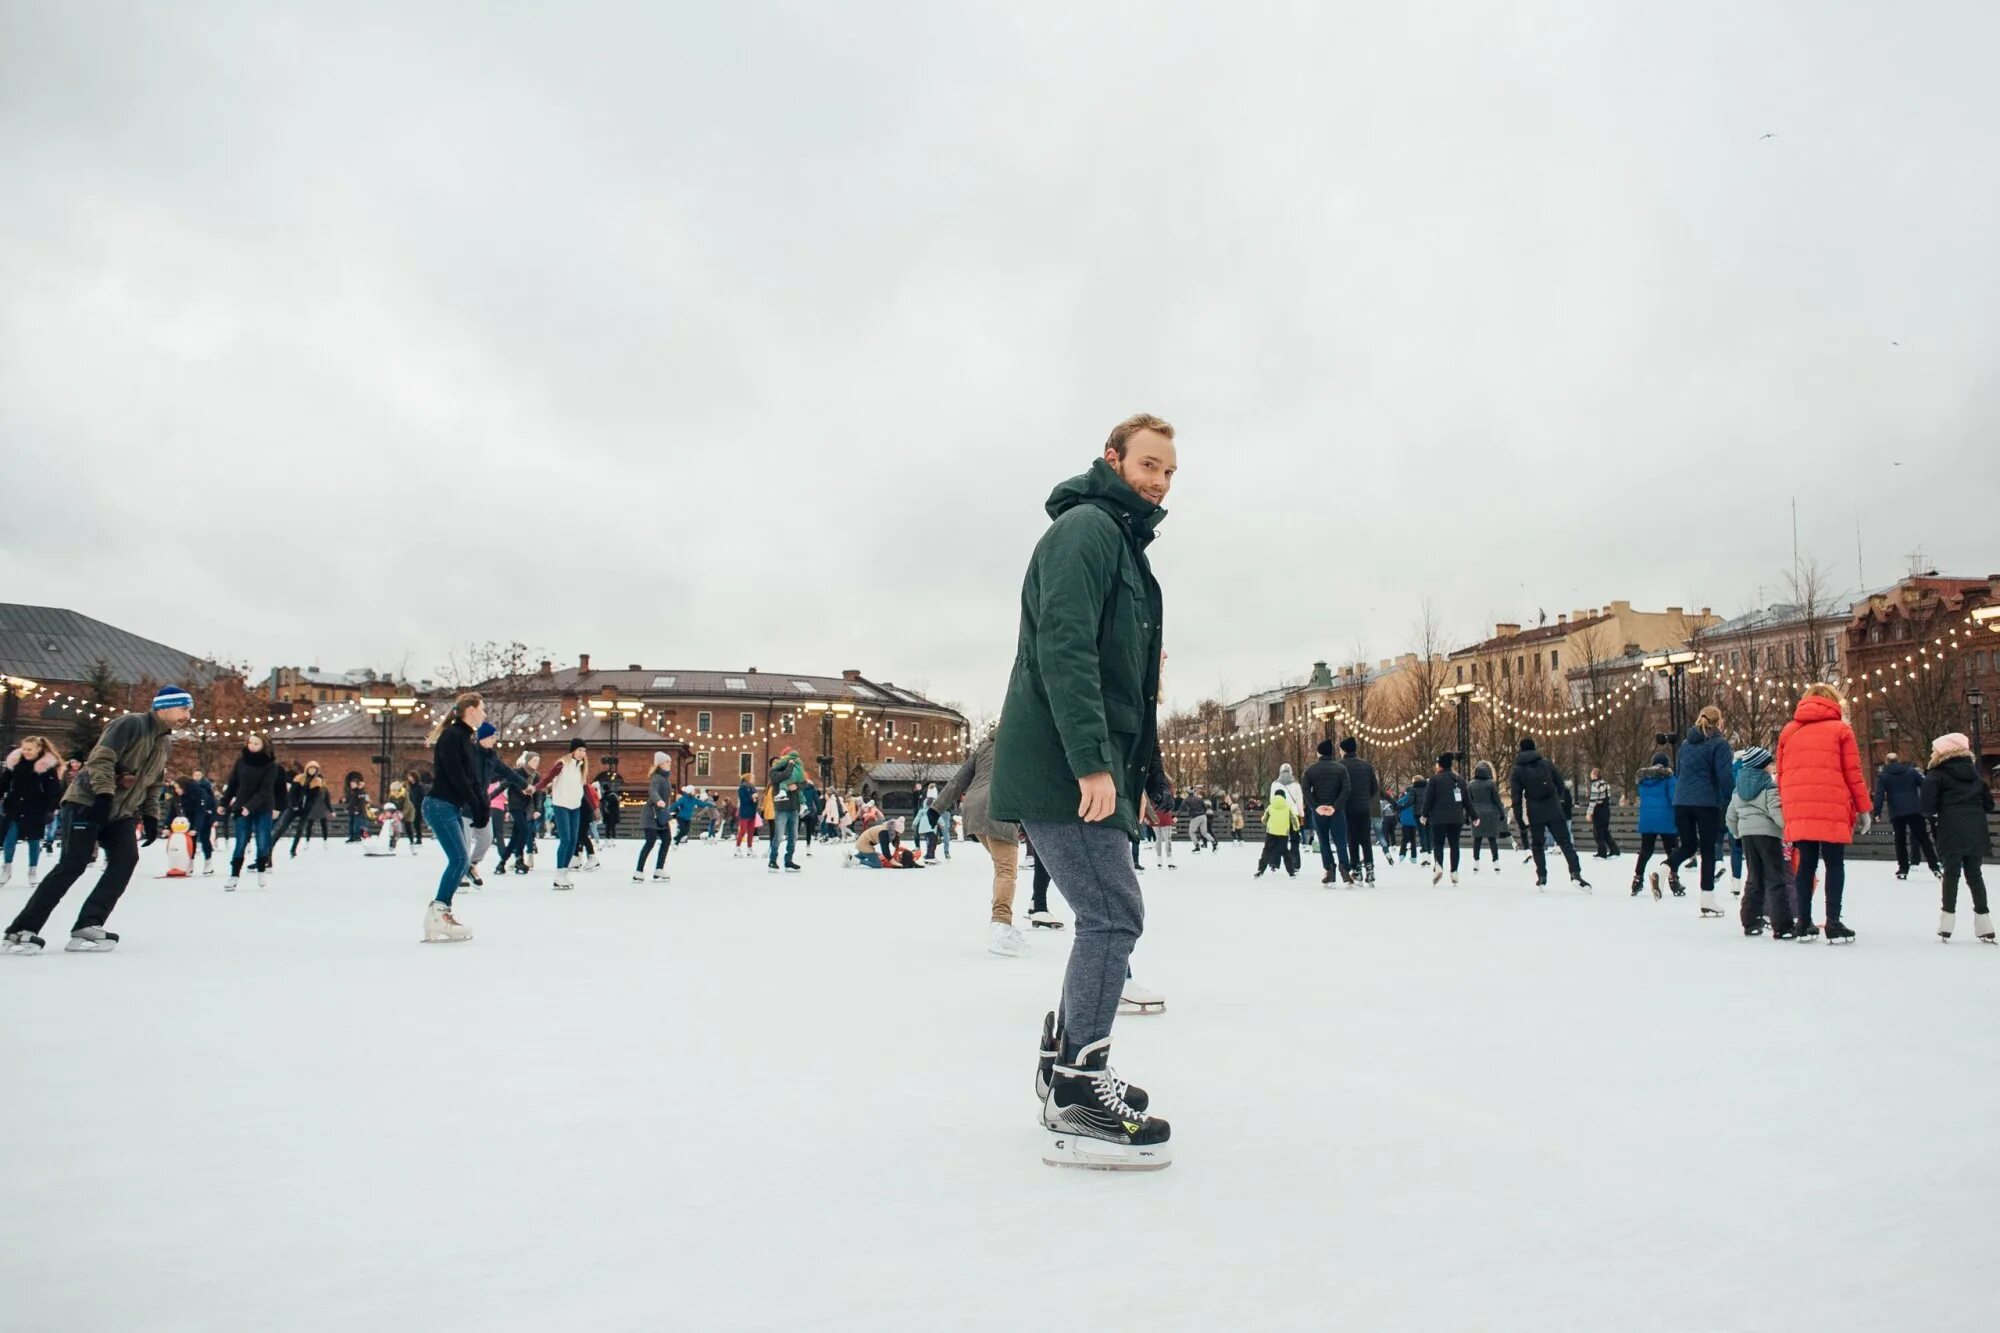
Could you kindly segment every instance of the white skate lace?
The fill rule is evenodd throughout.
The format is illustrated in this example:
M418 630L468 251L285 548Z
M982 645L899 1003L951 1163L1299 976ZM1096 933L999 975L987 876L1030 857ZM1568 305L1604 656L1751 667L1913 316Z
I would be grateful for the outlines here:
M1130 1084L1108 1069L1091 1075L1093 1087L1100 1103L1108 1110L1122 1119L1144 1123L1148 1118L1128 1105L1124 1099Z

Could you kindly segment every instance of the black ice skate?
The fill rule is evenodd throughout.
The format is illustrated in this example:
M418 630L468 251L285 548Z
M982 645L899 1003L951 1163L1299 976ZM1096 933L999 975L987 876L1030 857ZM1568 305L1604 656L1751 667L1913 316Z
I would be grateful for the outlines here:
M1800 922L1796 928L1793 938L1801 942L1808 942L1817 940L1820 936L1819 927L1810 921Z
M1826 940L1829 945L1844 944L1851 944L1856 938L1855 932L1848 928L1842 923L1836 920L1828 920L1825 929Z
M1044 1019L1036 1074L1035 1089L1037 1101L1046 1104L1056 1063L1060 1055L1062 1036L1054 1011L1048 1011ZM1149 1105L1149 1097L1144 1089L1115 1079L1120 1096L1135 1110L1145 1112Z
M1108 1066L1110 1041L1107 1037L1084 1047L1073 1064L1058 1063L1054 1068L1049 1093L1044 1102L1043 1121L1050 1134L1042 1156L1048 1165L1107 1170L1156 1170L1171 1165L1170 1126L1165 1120L1154 1118L1132 1106Z

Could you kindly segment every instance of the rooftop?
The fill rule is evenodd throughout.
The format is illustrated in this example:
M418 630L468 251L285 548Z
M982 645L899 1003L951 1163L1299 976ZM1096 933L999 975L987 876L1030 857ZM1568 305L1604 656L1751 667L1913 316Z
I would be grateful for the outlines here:
M127 685L147 681L191 686L208 682L224 672L220 666L196 654L165 645L68 609L0 603L0 673L41 681L80 681L88 678L96 663L102 661L116 680Z
M818 701L931 709L957 716L955 712L913 691L861 677L859 673L838 677L785 672L694 670L632 666L622 669L591 668L586 657L576 666L511 681L485 681L479 688L491 690L520 689L533 692L573 693L581 696L597 694L610 687L622 695L645 697L676 696L713 699L763 700L795 707Z

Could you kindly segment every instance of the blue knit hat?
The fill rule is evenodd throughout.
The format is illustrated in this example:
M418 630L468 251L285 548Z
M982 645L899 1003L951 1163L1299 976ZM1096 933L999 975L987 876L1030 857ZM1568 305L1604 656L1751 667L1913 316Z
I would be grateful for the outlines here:
M481 723L476 735L476 740L482 740L497 735L497 728L489 721Z
M165 685L160 688L152 700L151 709L155 711L177 708L192 708L194 702L190 694L176 685Z
M1760 769L1773 762L1773 753L1763 746L1753 746L1741 753L1738 757L1739 762L1746 768Z

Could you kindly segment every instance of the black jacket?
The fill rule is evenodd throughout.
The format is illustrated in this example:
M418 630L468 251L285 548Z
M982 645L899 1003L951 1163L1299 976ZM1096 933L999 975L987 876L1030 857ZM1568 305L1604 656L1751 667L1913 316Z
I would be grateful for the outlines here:
M1921 811L1937 820L1935 842L1939 858L1991 855L1988 815L1996 808L1991 786L1981 779L1969 754L1960 753L1944 760L1929 771L1922 782Z
M226 808L251 815L272 811L276 808L282 775L269 750L253 753L246 749L237 759L224 792L223 800Z
M1469 802L1466 781L1455 770L1435 772L1428 778L1423 804L1419 811L1420 817L1427 819L1432 827L1448 827L1462 826L1467 820Z
M11 769L0 770L0 807L5 819L18 822L23 836L32 838L41 836L48 818L62 800L61 764L38 772L33 763L23 758Z
M510 818L517 821L527 818L531 813L534 799L533 790L538 775L531 769L518 767L508 767L493 774L507 786L507 811Z
M1509 787L1514 816L1517 822L1533 824L1551 824L1565 821L1571 802L1567 786L1558 768L1537 751L1530 750L1519 753L1510 775Z
M473 730L461 721L455 720L447 725L434 745L433 758L434 777L426 798L448 803L470 818L474 827L483 827L488 821L490 810L486 793L485 757L477 744Z
M365 786L351 784L346 791L345 808L352 815L365 815L369 801Z
M211 783L205 778L199 781L190 781L185 784L181 794L178 813L188 820L191 828L197 830L212 822L216 813L217 799Z
M1891 818L1900 818L1921 813L1924 777L1915 767L1905 762L1898 761L1883 765L1876 780L1874 814Z
M1349 780L1346 811L1349 815L1372 816L1375 812L1377 799L1381 790L1375 770L1369 762L1356 756L1343 756L1338 763L1346 770Z
M1342 763L1331 758L1321 758L1305 770L1302 781L1307 815L1316 814L1319 806L1328 806L1337 814L1344 815L1347 808L1350 786L1350 775Z

